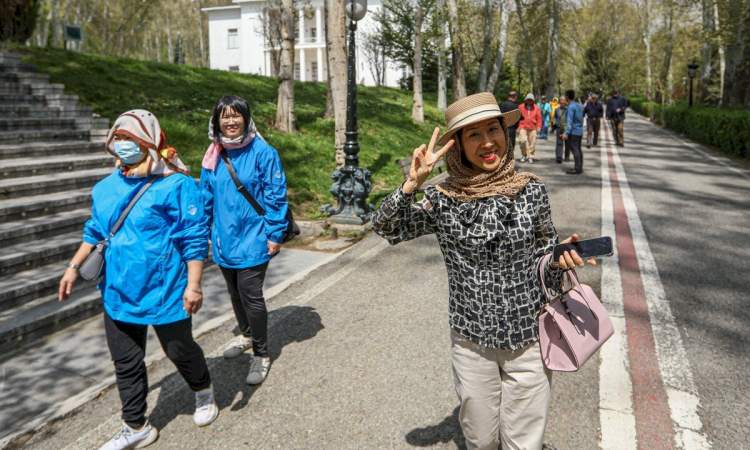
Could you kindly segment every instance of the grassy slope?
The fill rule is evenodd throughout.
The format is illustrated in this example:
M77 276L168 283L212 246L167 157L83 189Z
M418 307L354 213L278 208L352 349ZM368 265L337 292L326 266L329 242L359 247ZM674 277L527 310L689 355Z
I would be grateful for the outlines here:
M299 131L295 134L282 134L271 127L275 116L277 79L191 67L46 49L24 48L25 60L51 76L51 81L65 84L66 92L76 94L97 113L112 120L125 111L135 108L148 109L157 115L171 145L175 146L197 177L202 156L208 143L207 126L211 109L220 96L231 94L242 96L249 101L259 130L280 153L287 173L291 200L297 212L309 217L320 217L318 206L334 201L328 191L331 182L330 175L334 168L334 123L332 119L324 119L326 89L324 83L295 83L295 110ZM411 93L397 89L360 87L358 93L360 164L372 171L373 191L369 199L375 203L402 181L402 175L394 161L411 153L412 149L428 140L432 129L442 118L432 97L426 97L426 124L416 125L410 119Z

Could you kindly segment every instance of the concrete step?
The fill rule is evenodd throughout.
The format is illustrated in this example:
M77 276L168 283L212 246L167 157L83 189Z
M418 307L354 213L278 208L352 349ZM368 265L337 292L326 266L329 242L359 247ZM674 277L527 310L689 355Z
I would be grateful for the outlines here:
M0 276L4 277L37 267L60 261L64 261L72 257L82 240L82 235L80 230L59 235L54 238L11 245L4 248L0 258Z
M33 142L52 140L88 140L90 136L90 132L86 130L54 129L48 129L29 130L0 131L0 143Z
M52 141L46 142L42 141L40 142L18 144L0 144L0 161L9 158L51 156L71 154L78 155L96 153L109 155L105 151L103 142L79 141Z
M99 313L102 309L101 297L99 292L93 285L73 292L71 298L64 302L58 302L56 294L39 298L0 313L0 353L4 353L23 343L26 343L52 333L67 326Z
M83 223L90 217L90 211L87 207L66 211L61 211L47 215L33 218L27 218L19 220L0 223L0 247L5 248L18 243L25 242L29 242L41 239L55 239L55 235L76 231L81 231Z
M44 83L49 81L49 75L40 73L32 72L4 71L0 70L0 81L9 82L37 83Z
M101 153L99 154L69 155L57 155L42 159L34 158L0 159L0 177L15 178L32 176L45 174L85 170L104 167L114 167L114 158L107 154Z
M46 105L46 100L45 96L41 95L23 94L0 94L0 105Z
M52 193L47 193L11 199L0 200L0 223L25 219L29 219L59 212L83 208L89 208L91 200L91 187Z
M0 132L5 131L14 131L48 129L76 129L76 123L75 119L69 118L0 118Z
M93 186L99 180L112 172L112 168L99 168L54 174L48 174L22 178L0 179L0 199L8 199L39 194L64 191Z
M58 108L39 107L35 107L31 105L0 105L0 120L8 118L58 118L61 116L61 112ZM70 117L71 113L66 113L66 117Z
M0 95L7 94L31 94L31 87L26 84L0 82Z
M0 312L9 310L21 304L27 303L44 296L51 296L57 293L60 278L65 268L65 261L48 264L43 266L20 272L4 277L0 277ZM95 285L96 281L86 281L79 279L76 283L76 289Z
M64 94L64 85L60 84L42 83L33 83L28 85L31 94L36 95L59 95Z

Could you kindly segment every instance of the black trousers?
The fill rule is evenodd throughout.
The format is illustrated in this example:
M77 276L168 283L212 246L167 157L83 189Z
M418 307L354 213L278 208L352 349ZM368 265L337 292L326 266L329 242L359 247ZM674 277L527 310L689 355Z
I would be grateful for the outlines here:
M587 135L587 145L590 146L592 145L592 133L593 135L593 145L596 146L598 145L600 129L601 125L601 118L588 118Z
M220 267L226 282L231 299L233 309L240 331L245 337L252 338L254 356L268 357L268 332L267 328L268 316L267 308L263 295L263 285L268 263L245 269L232 269Z
M508 150L514 158L515 160L514 152L516 139L516 135L517 127L516 126L508 128L509 142Z
M583 156L581 148L582 136L568 135L568 138L566 142L566 160L568 151L573 154L574 160L574 168L576 172L581 173L583 164Z
M555 131L556 141L555 151L556 157L556 162L563 162L563 149L566 148L566 160L569 156L569 150L567 150L567 146L561 137L561 133L557 130Z
M116 382L122 405L122 420L131 427L140 428L146 420L148 384L146 367L144 361L148 326L121 322L112 319L104 312L104 319L107 342L115 368ZM197 391L208 388L211 384L210 376L203 351L192 337L192 320L189 318L168 324L153 326L163 350L192 390Z

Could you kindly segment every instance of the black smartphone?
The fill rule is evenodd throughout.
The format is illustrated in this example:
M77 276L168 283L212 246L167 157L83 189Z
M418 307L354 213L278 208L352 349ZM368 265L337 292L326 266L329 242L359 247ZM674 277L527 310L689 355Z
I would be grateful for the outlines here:
M553 260L558 261L563 252L573 250L582 258L585 258L601 256L611 256L613 253L612 242L611 238L607 236L585 240L583 240L571 243L559 244L554 248L553 255Z

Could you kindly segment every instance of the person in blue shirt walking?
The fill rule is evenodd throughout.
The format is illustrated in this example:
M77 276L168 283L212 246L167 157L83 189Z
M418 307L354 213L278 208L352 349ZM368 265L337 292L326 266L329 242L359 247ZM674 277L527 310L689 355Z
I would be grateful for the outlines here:
M575 100L575 90L569 90L564 94L568 101L568 106L566 114L566 122L565 131L562 137L568 147L574 158L574 168L566 171L567 174L581 174L583 170L583 157L581 148L581 144L583 132L583 109L580 103Z
M91 217L84 225L82 243L61 279L58 294L61 302L70 296L79 275L78 269L97 244L105 239L123 211L145 184L152 183L134 205L117 232L108 239L103 274L98 285L103 298L105 334L115 369L116 380L122 404L123 429L101 448L113 450L147 446L158 438L158 430L146 420L148 384L144 359L148 325L153 326L163 349L195 394L194 422L201 427L215 421L219 411L215 401L209 372L203 352L193 338L191 316L200 310L202 303L201 281L203 265L208 249L208 231L200 189L173 148L169 147L156 117L148 111L136 109L122 114L115 122L107 137L106 148L116 159L116 170L93 187Z
M269 260L280 251L287 226L287 191L285 174L278 152L257 133L247 102L238 96L224 96L215 106L209 125L209 137L212 142L207 150L202 163L201 183L206 214L212 226L211 235L213 260L218 264L226 281L240 334L226 346L223 354L225 358L237 357L252 347L253 353L246 382L252 385L262 383L268 374L271 362L268 348L267 309L263 294L263 285ZM246 191L265 211L265 215L259 215L244 195L238 190L230 170L234 170L239 181Z
M542 127L539 134L539 139L547 140L548 136L548 131L550 127L551 118L551 114L552 110L551 105L547 100L547 96L541 96L541 103L538 105L541 111L542 117Z

